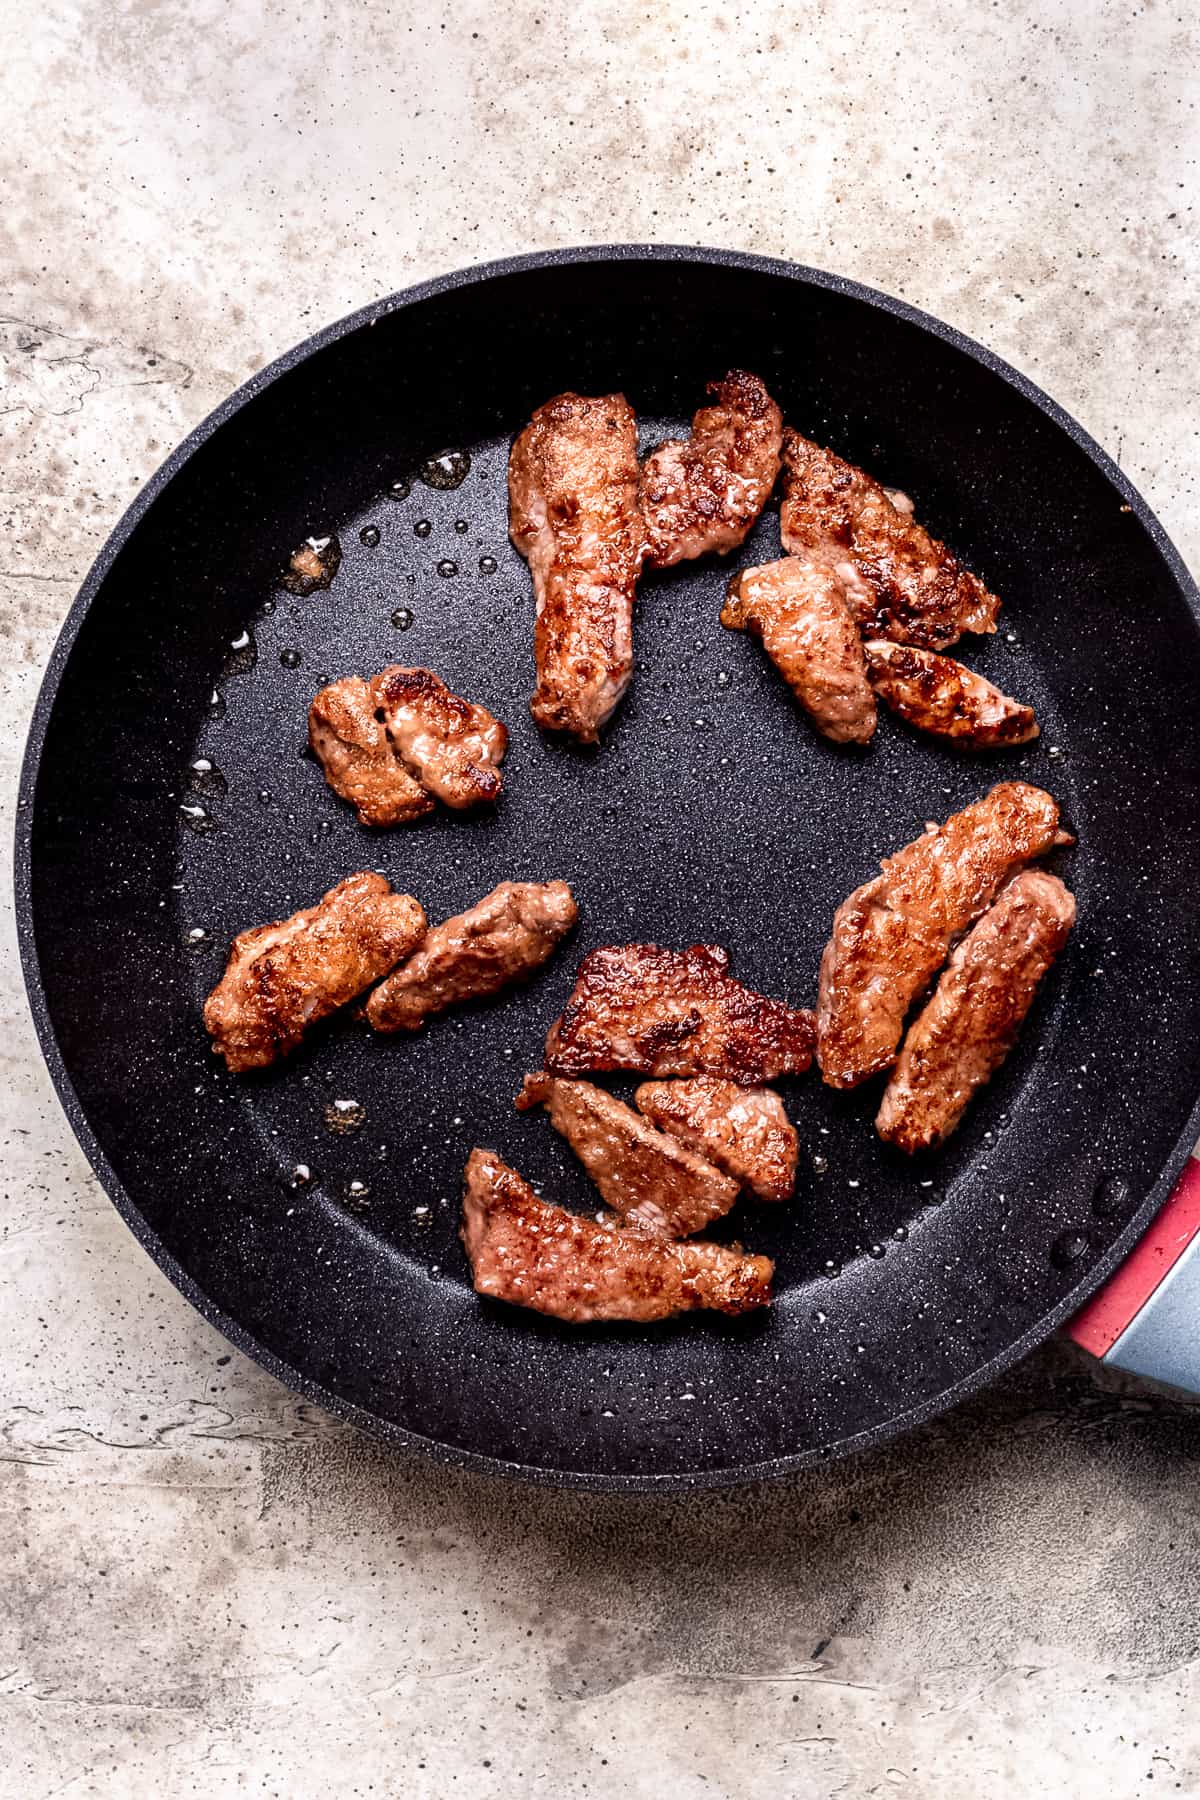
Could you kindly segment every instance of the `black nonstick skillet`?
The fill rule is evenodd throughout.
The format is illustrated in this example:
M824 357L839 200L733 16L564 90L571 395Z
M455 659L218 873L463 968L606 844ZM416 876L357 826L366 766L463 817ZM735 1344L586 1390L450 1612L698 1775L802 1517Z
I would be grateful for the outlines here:
M1160 527L1119 471L1068 416L988 352L902 303L821 273L724 251L620 246L533 256L435 279L321 332L244 386L175 452L118 525L71 610L47 672L25 759L17 842L17 910L33 1012L58 1093L92 1165L141 1243L206 1317L284 1382L375 1432L463 1464L597 1488L686 1487L774 1474L875 1442L956 1403L1046 1336L1101 1284L1148 1228L1200 1131L1200 950L1193 899L1200 858L1200 629L1196 590ZM810 1003L834 905L887 853L1009 775L1050 788L1079 841L1057 864L1079 898L1080 922L1011 1059L942 1153L915 1163L886 1152L871 1130L877 1090L837 1096L812 1076L783 1088L804 1145L794 1204L738 1207L727 1232L778 1260L773 1311L733 1323L698 1317L650 1329L572 1330L476 1299L456 1236L462 1165L472 1144L490 1145L569 1206L596 1202L548 1121L511 1106L585 951L603 942L724 943L737 977L798 1004ZM710 378L740 364L761 373L791 422L914 497L918 515L1005 599L998 635L959 646L967 661L1039 711L1041 740L991 759L954 754L885 717L869 754L843 752L814 736L756 644L717 623L728 564L695 563L642 582L634 686L597 752L543 740L532 724L529 574L506 540L505 464L512 433L556 390L625 391L650 442L685 425ZM387 1042L342 1016L264 1078L232 1080L211 1056L199 1015L234 931L308 905L343 874L375 866L442 918L506 878L568 879L583 911L578 937L526 988ZM304 753L307 701L326 679L395 662L426 664L509 723L513 736L499 811L379 833L361 829ZM279 585L289 553L307 537L336 534L343 555L333 586L303 599ZM778 555L778 514L768 510L735 563Z

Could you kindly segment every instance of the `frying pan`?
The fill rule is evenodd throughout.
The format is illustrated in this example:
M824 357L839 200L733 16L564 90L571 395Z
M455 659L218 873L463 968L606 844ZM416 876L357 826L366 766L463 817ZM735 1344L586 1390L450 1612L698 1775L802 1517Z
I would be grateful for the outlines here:
M882 1440L971 1394L1077 1310L1147 1231L1200 1131L1200 941L1188 925L1200 848L1200 635L1196 591L1149 509L1078 425L996 357L901 302L815 271L723 251L619 246L535 255L435 279L319 333L244 386L176 451L117 526L66 620L37 705L22 778L16 900L31 1005L57 1091L93 1167L142 1244L207 1319L291 1387L376 1432L462 1464L597 1488L685 1487L776 1474ZM777 1259L777 1304L762 1317L578 1330L476 1299L456 1237L462 1165L472 1144L494 1145L547 1193L586 1209L596 1198L544 1116L517 1116L511 1101L569 990L578 957L603 941L722 942L747 984L808 1004L834 907L891 850L1010 775L1050 787L1079 841L1058 863L1079 898L1080 922L1011 1059L942 1153L914 1162L886 1152L871 1130L877 1091L835 1095L814 1077L783 1086L804 1147L794 1204L738 1207L727 1232ZM792 422L915 497L918 514L1005 598L999 634L963 645L968 662L1038 709L1041 740L990 760L956 754L885 717L867 755L816 738L756 645L717 623L728 565L706 560L642 582L634 687L597 752L542 739L530 722L531 602L526 568L506 542L505 464L512 433L556 390L625 391L649 443L684 426L708 379L740 364L761 373ZM199 1015L235 930L289 913L362 867L377 867L442 918L507 878L567 878L583 912L578 937L525 989L435 1020L411 1040L380 1040L345 1014L263 1078L232 1080L211 1056ZM511 726L505 795L495 815L437 817L390 833L361 829L304 753L306 704L327 679L397 661L429 665ZM279 585L289 553L308 536L335 533L343 555L333 586L301 599ZM734 563L778 555L778 513L768 510Z

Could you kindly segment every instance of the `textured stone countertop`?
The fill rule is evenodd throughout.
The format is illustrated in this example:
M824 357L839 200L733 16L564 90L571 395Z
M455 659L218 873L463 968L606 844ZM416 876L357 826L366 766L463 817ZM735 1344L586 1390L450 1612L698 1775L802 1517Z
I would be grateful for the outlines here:
M1068 1345L1049 1346L984 1398L882 1453L780 1486L674 1502L533 1491L448 1473L377 1447L296 1400L226 1346L152 1267L87 1171L53 1096L28 1024L8 903L0 927L0 1498L0 1794L26 1800L65 1796L581 1795L957 1799L1200 1794L1200 1415L1183 1400L1104 1375ZM491 8L306 7L69 0L31 11L5 0L0 366L2 794L7 839L20 751L42 668L72 594L120 512L163 457L234 385L323 322L427 274L524 249L615 238L723 244L795 258L895 291L980 338L1047 388L1120 460L1194 567L1200 560L1196 306L1197 30L1180 1L1053 0L1040 7L812 0L737 10L705 0Z

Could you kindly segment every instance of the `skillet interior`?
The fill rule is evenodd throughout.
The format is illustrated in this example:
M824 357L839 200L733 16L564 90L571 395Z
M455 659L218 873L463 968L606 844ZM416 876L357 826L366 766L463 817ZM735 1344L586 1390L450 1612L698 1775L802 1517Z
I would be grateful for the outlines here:
M1165 1186L1200 1083L1200 951L1185 924L1200 856L1200 637L1183 575L1086 446L987 361L906 313L838 284L722 254L593 254L538 259L435 288L298 354L182 454L151 508L117 534L70 621L34 726L18 855L34 1009L69 1111L127 1219L198 1303L286 1379L381 1430L556 1478L602 1483L732 1479L835 1453L951 1402L1084 1297ZM585 951L602 941L723 942L747 982L809 1004L833 906L889 850L1013 772L1054 790L1080 842L1060 863L1080 902L1080 927L1011 1060L944 1153L917 1165L886 1154L870 1130L878 1090L838 1097L811 1079L786 1088L806 1150L793 1206L739 1208L728 1231L778 1258L778 1303L768 1318L579 1333L477 1302L455 1237L461 1166L472 1143L490 1143L571 1205L595 1200L549 1123L510 1104ZM991 760L942 751L885 716L869 755L837 750L809 732L757 646L716 622L727 566L704 562L643 582L635 687L598 755L543 742L531 724L528 573L505 539L505 461L510 435L551 392L623 388L641 415L644 444L682 426L710 377L739 362L760 371L792 421L915 496L919 514L1005 597L999 636L964 641L966 660L1039 709L1041 741ZM584 912L578 940L525 992L437 1022L414 1040L379 1042L345 1018L265 1079L233 1082L210 1057L198 1014L234 930L293 910L357 867L378 867L440 917L507 877L569 879ZM375 834L360 829L302 754L306 703L324 679L396 660L429 664L507 721L513 734L500 813ZM344 561L331 591L296 600L276 585L288 552L310 533L338 532ZM414 472L442 450L468 451L471 470L455 489L428 487ZM214 828L199 834L180 821L195 758L217 766L198 799ZM362 1130L335 1137L322 1122L330 1099L361 1101ZM770 511L736 563L778 554L778 512ZM306 1190L287 1186L296 1163L314 1171Z

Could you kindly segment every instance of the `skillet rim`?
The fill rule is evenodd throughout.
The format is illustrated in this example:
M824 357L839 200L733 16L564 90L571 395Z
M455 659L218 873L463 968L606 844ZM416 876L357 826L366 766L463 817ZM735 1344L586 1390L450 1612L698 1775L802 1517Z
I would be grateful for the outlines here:
M358 309L296 344L241 385L191 431L152 475L120 518L80 586L51 651L34 706L19 779L14 838L14 899L22 973L38 1041L60 1103L83 1153L112 1203L148 1255L205 1320L238 1349L292 1392L386 1443L418 1451L438 1464L545 1486L603 1493L676 1493L733 1487L780 1478L876 1447L950 1410L987 1386L1041 1343L1103 1285L1142 1236L1172 1190L1200 1135L1200 1095L1161 1172L1125 1228L1061 1301L1017 1339L936 1396L831 1446L740 1464L663 1475L611 1474L522 1463L448 1445L380 1418L330 1391L259 1344L248 1331L212 1302L156 1235L118 1177L91 1129L58 1044L42 980L33 919L32 823L41 759L63 674L86 614L95 602L120 551L180 470L212 435L278 380L323 349L405 307L509 275L568 265L689 262L778 277L846 296L918 327L962 352L1034 405L1085 454L1147 532L1200 632L1200 589L1158 519L1121 470L1076 419L1019 370L965 334L905 301L870 286L799 263L727 248L673 244L615 243L534 251L434 276Z

